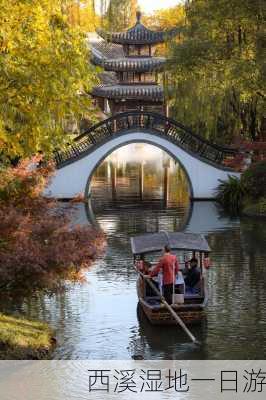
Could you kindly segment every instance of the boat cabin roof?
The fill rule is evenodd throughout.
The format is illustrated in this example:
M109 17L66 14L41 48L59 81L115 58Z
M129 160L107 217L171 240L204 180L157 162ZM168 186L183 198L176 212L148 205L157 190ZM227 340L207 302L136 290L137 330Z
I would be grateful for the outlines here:
M131 246L133 255L155 252L162 250L167 244L171 249L176 250L193 251L208 252L207 253L211 251L207 241L204 236L200 234L175 232L171 233L165 232L158 232L160 233L147 234L131 238Z

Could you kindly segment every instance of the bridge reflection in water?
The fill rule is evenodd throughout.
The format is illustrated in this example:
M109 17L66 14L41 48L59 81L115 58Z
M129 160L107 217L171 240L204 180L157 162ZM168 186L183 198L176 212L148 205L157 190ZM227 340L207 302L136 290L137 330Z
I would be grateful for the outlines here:
M190 191L189 183L183 170L180 164L174 160L164 151L152 145L139 143L133 143L125 146L115 151L108 157L104 161L96 170L93 177L90 188L90 193L92 201L96 207L100 206L101 208L113 201L113 207L122 207L134 205L144 207L160 207L171 208L181 205L189 205Z

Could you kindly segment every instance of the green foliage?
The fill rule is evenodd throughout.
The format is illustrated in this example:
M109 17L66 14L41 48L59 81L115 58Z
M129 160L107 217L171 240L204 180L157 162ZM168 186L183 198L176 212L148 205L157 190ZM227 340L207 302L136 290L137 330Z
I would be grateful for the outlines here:
M243 205L244 199L246 194L246 190L241 180L234 176L230 176L226 182L221 180L217 190L216 200L227 210L232 213L238 213L241 209Z
M262 198L260 198L259 201L255 201L253 198L253 202L250 202L250 201L244 206L243 213L248 216L266 217L266 197Z
M206 137L219 143L231 143L234 137L242 135L250 139L255 139L262 135L263 113L265 106L265 59L262 55L265 42L265 25L263 16L265 15L265 2L257 0L219 0L219 7L216 0L192 0L186 3L186 24L183 28L181 41L173 42L170 54L170 61L169 65L171 72L168 76L168 90L172 115L197 131Z
M250 168L244 172L241 178L241 180L246 189L249 196L252 199L258 200L259 198L266 197L266 159L265 161L261 161L250 166Z
M88 48L85 37L79 29L68 24L68 17L65 11L70 1L60 0L2 0L0 11L0 84L0 146L3 154L11 157L18 156L24 157L42 151L48 154L56 147L64 145L70 138L66 132L68 127L77 125L81 118L94 118L94 113L90 98L86 93L90 90L96 79L95 69L88 63Z
M260 161L260 162L253 164L242 174L241 179L231 176L230 175L228 181L221 181L221 182L217 189L216 198L217 200L224 208L233 213L237 213L243 209L246 214L250 214L265 215L266 213L265 201L266 197L266 161Z
M136 19L137 4L137 0L110 0L106 15L108 29L111 31L121 31L127 29L135 23Z

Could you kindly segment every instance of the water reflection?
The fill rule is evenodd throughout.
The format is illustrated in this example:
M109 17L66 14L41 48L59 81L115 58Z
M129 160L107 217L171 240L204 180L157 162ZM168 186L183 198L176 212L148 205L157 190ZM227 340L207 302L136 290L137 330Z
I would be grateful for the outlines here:
M190 190L188 181L185 173L180 164L168 156L166 152L151 145L138 143L125 146L112 153L96 170L90 186L90 194L96 207L108 207L112 200L112 208L123 208L136 205L141 201L144 207L155 208L161 207L170 208L181 206L183 207L189 205Z
M165 359L165 353L168 359L198 359L207 358L205 342L207 330L207 321L203 321L200 325L190 328L200 343L199 345L187 341L186 334L180 329L178 329L174 326L169 326L166 328L159 326L154 326L150 324L141 307L138 305L137 310L137 314L139 325L132 329L132 335L129 348L130 353L136 355L142 355L146 359Z
M194 203L191 216L186 227L187 232L193 230L200 214L214 216L198 224L198 228L207 236L213 251L212 256L214 266L208 273L208 281L210 292L210 298L207 310L207 324L193 328L193 333L201 342L201 347L196 347L190 344L182 332L172 327L154 327L149 324L145 317L137 312L136 277L131 265L132 260L129 244L129 237L133 234L144 232L146 228L156 229L142 221L151 217L160 221L167 221L168 227L178 214L181 219L185 210L178 209L170 214L165 209L150 211L150 215L143 213L141 208L127 209L113 216L116 223L112 224L112 211L100 210L94 215L100 225L110 226L107 232L108 244L107 252L87 274L87 283L83 285L70 285L67 291L51 297L45 295L31 298L21 305L5 303L6 311L22 311L27 317L44 319L57 330L58 346L52 357L70 359L126 359L140 353L147 359L260 359L266 351L266 284L265 263L266 249L265 245L266 233L265 225L259 221L231 219L220 214L218 209L210 202ZM76 205L77 220L86 223L87 219L84 205Z
M223 214L214 202L196 202L191 207L187 197L178 198L173 192L174 202L170 202L167 207L162 200L163 190L158 191L159 177L157 183L145 190L144 184L144 197L140 198L137 191L139 171L137 164L132 163L127 171L127 181L119 171L117 178L119 182L116 200L110 198L110 182L106 173L106 166L101 166L93 182L91 193L91 201L86 207L82 204L77 205L73 219L75 223L87 224L89 218L98 223L106 232L108 243L107 253L86 273L87 283L80 285L69 285L68 290L51 297L44 295L35 296L21 304L4 302L2 309L11 312L20 311L30 318L44 319L53 326L57 333L58 345L53 357L57 359L127 359L140 354L146 359L261 359L266 352L266 276L265 272L266 242L266 225L259 220L231 218ZM210 296L207 312L207 322L191 330L201 343L200 347L190 344L183 332L173 327L153 327L137 309L136 276L132 266L132 260L129 241L130 236L146 232L155 232L163 229L171 231L180 229L191 232L197 232L206 235L212 249L213 268L208 271L208 281Z

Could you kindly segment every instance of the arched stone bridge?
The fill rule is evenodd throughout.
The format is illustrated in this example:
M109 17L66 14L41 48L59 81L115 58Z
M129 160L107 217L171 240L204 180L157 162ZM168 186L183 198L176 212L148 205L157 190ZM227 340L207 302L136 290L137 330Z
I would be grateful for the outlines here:
M226 165L229 160L235 157L237 151L210 143L181 124L162 115L146 112L133 111L116 115L97 124L75 139L75 143L65 150L54 154L57 167L56 173L46 191L46 195L58 198L72 198L81 193L87 195L89 191L91 179L95 170L106 157L116 149L130 143L142 142L151 144L162 149L179 162L183 167L191 186L191 198L198 199L210 199L214 197L216 188L220 179L225 180L231 175L240 176Z

